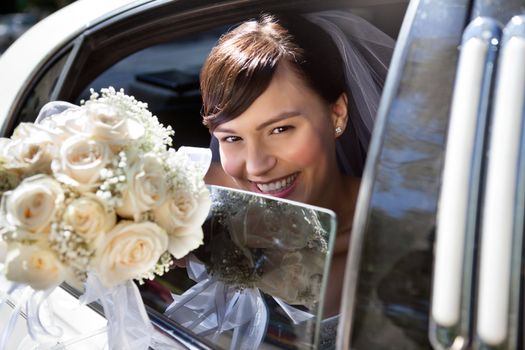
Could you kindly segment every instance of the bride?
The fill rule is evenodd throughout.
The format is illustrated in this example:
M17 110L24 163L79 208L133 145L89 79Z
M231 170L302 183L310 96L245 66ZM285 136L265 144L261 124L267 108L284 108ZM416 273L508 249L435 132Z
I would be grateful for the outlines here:
M341 12L332 11L304 16L281 16L263 15L258 19L245 22L223 36L208 57L201 72L201 88L203 100L203 119L213 135L212 148L216 152L215 160L207 175L207 182L298 201L331 209L338 215L338 229L325 304L325 316L338 315L343 277L356 200L372 127L393 44L393 40L361 18Z

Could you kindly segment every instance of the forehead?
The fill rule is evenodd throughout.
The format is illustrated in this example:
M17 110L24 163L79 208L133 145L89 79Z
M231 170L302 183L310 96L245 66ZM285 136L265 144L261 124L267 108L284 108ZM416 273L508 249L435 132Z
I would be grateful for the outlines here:
M268 87L254 102L248 109L248 110L254 107L260 107L269 108L282 106L283 107L290 103L299 102L295 100L302 100L309 97L314 94L309 88L304 80L300 76L298 72L289 63L283 62L278 64L278 66Z
M314 104L322 104L321 98L309 87L305 81L293 67L288 62L280 62L268 87L246 110L237 117L220 125L218 129L244 125L245 124L254 126L283 113L296 112L302 114L312 108Z

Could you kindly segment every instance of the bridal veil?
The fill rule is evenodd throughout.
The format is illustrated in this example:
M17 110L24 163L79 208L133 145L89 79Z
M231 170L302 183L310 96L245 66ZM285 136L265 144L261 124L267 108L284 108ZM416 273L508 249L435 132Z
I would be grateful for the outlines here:
M379 104L381 94L395 42L386 34L359 16L343 11L324 11L306 15L307 19L319 26L329 34L338 48L345 66L346 83L349 94L349 121L346 129L337 141L337 158L341 169L345 174L361 176L363 170L371 134Z

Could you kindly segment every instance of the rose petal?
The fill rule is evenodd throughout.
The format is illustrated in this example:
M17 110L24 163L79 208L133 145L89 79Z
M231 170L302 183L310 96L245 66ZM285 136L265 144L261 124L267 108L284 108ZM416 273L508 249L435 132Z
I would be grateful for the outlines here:
M183 235L169 235L168 251L177 259L179 259L187 255L191 251L197 248L203 244L203 231L200 226L193 229L190 233Z

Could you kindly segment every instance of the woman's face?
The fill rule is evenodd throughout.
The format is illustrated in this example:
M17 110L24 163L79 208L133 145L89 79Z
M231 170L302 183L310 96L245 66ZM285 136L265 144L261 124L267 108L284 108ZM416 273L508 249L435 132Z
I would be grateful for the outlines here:
M338 172L335 154L335 128L339 122L338 118L342 107L346 123L346 105L337 107L338 102L331 106L309 88L286 63L280 63L269 86L246 111L234 119L217 126L213 133L219 139L222 168L232 177L241 189L317 205L326 205L328 193L332 193L335 178Z

